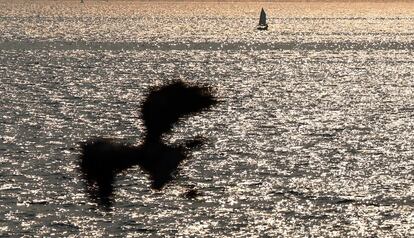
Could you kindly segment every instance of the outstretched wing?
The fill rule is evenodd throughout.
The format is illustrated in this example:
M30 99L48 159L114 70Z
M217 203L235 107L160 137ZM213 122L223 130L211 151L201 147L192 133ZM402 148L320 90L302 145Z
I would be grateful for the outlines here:
M138 163L138 160L141 156L140 149L135 147L114 142L108 139L93 139L81 145L81 155L79 161L79 166L81 173L87 184L87 190L90 196L101 205L110 206L111 204L113 192L113 184L116 174Z
M162 134L170 131L174 125L181 117L204 110L217 103L216 100L212 95L209 88L196 86L189 86L181 82L174 82L174 83L152 90L145 101L142 106L142 113L144 124L147 130L147 137L153 139L158 140Z

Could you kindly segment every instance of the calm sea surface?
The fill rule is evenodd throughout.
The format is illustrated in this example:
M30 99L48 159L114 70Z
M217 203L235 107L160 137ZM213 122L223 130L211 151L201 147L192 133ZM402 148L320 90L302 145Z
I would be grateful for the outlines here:
M409 237L414 235L414 3L208 3L109 1L24 1L0 0L0 236L105 237L111 236L150 237L313 237ZM80 143L92 137L107 137L138 144L143 133L139 107L150 87L178 79L189 82L211 85L222 102L211 110L183 120L166 139L170 143L199 135L209 138L208 142L185 162L177 179L161 192L152 191L145 175L137 167L118 177L113 211L106 211L90 201L85 194L76 163ZM261 7L268 13L269 31L255 31ZM190 188L196 189L202 194L195 199L189 199L182 195Z

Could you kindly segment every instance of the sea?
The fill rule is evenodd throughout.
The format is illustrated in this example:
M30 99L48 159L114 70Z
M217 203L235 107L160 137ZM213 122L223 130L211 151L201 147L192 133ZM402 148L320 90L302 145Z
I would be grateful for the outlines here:
M0 0L0 237L414 237L414 2L377 1L267 2L106 1ZM140 106L150 89L179 80L194 85L209 86L220 103L205 112L183 118L164 139L169 144L201 136L207 141L183 163L174 181L160 191L152 190L147 175L135 166L117 177L113 209L104 209L88 197L78 167L80 144L92 138L102 137L129 144L141 144L145 130L141 118ZM267 12L268 31L256 30L262 8ZM191 190L197 196L187 196Z

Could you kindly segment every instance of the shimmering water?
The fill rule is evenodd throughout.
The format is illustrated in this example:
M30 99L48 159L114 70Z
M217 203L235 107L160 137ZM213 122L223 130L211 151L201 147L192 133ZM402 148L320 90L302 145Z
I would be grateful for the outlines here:
M86 1L22 1L0 0L0 236L139 236L290 237L318 236L333 237L357 237L414 236L414 123L413 119L414 109L414 6L413 2L399 3L147 3L128 1ZM119 177L113 211L105 211L88 200L75 164L79 151L78 143L95 136L115 138L132 143L140 143L143 128L138 108L149 88L175 79L211 85L222 103L211 110L184 120L166 140L175 141L201 134L210 140L184 164L176 181L160 192L151 191L145 175L137 168ZM269 32L254 31L262 5L266 9L269 19ZM187 188L196 188L202 195L190 200L183 196Z

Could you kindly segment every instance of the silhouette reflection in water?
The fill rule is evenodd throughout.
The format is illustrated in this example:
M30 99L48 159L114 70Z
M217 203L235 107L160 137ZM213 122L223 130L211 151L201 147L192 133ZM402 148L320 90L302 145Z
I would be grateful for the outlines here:
M193 86L187 85L182 82L175 82L168 85L153 89L146 98L141 108L144 125L146 128L146 132L143 144L139 146L135 146L118 143L109 139L94 139L86 142L81 145L81 155L79 160L80 170L84 179L87 182L86 189L90 196L101 205L110 207L112 203L113 186L116 175L133 166L137 165L147 173L151 181L151 187L154 189L161 189L169 182L173 179L180 163L187 158L188 151L204 143L202 139L196 138L179 145L167 145L162 140L163 134L168 133L181 117L190 115L205 110L217 103L216 99L212 96L210 89L206 87Z

